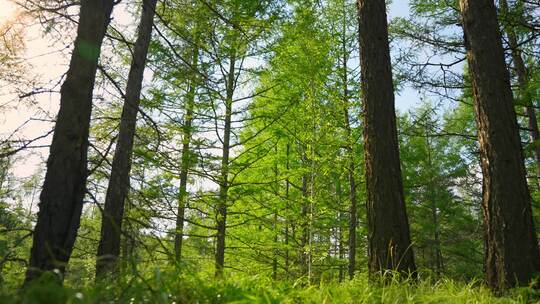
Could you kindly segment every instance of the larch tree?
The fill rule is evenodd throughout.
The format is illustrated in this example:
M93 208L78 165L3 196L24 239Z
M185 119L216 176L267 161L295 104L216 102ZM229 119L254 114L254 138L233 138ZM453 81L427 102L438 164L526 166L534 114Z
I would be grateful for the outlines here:
M57 269L63 274L71 255L80 223L84 197L86 193L88 141L94 83L102 43L107 29L114 4L112 0L93 1L83 0L80 8L78 28L68 72L61 88L60 108L57 118L47 166L47 170L40 198L38 218L34 231L29 265L26 275L25 284L37 279L42 272Z
M337 82L338 87L336 89L339 100L340 110L340 119L344 133L345 140L344 147L346 151L346 168L344 168L348 183L348 196L349 200L348 211L349 215L348 226L348 274L350 279L353 279L356 266L358 214L358 194L357 177L360 165L356 164L357 150L358 146L355 130L354 119L350 119L355 115L354 112L360 104L355 95L358 91L359 83L356 71L357 65L352 63L353 54L358 52L358 47L357 30L358 26L355 17L356 13L354 8L355 2L346 0L339 0L331 2L329 6L330 16L326 18L330 19L331 28L336 34L335 42ZM337 199L341 201L339 194ZM344 251L343 247L340 251Z
M129 176L131 169L131 163L137 116L139 109L142 83L151 36L157 0L144 0L141 18L138 31L138 36L136 41L124 99L125 99L120 123L119 132L112 164L111 173L107 190L102 218L101 235L97 254L96 269L96 277L101 277L107 273L113 272L117 265L117 260L120 253L121 237L125 203L129 189Z
M517 76L519 91L523 99L525 115L527 119L527 127L530 139L533 144L533 153L536 165L536 183L540 182L540 145L533 143L540 140L540 133L535 109L532 96L529 91L528 87L530 82L527 67L523 58L515 27L510 21L510 13L507 0L500 0L500 6L501 12L506 19L507 24L503 27L506 35L508 46L509 46L514 69Z
M224 125L222 143L221 173L219 181L219 193L217 207L217 214L216 218L217 234L216 253L215 257L216 265L216 276L221 277L223 272L225 253L225 241L227 210L227 203L229 187L229 163L231 138L232 116L233 99L236 86L236 72L237 56L235 48L230 52L229 63L229 69L225 76L226 80L226 94L224 102L225 104Z
M232 153L234 148L238 146L237 137L235 130L242 122L238 117L241 101L246 100L247 96L239 97L241 88L246 82L245 77L249 68L247 64L250 58L255 58L260 50L256 43L262 42L275 18L275 11L281 1L236 1L232 0L219 3L211 10L218 15L221 24L216 24L212 39L212 48L217 51L213 56L215 61L219 87L218 89L210 89L220 102L216 108L220 113L215 118L215 134L221 147L221 156L219 162L217 176L213 178L219 188L216 199L216 239L215 262L215 277L222 277L225 263L227 218L228 208L232 203L229 191L234 186L235 166L234 162L236 158Z
M372 275L390 270L407 274L416 272L416 268L412 249L408 222L403 191L397 134L393 84L388 36L388 30L385 0L358 0L357 5L358 10L362 92L364 127L366 192L368 232L368 248L369 270Z
M485 234L485 268L488 285L495 290L502 290L518 284L527 284L540 269L540 253L531 210L531 199L527 184L521 144L508 71L506 66L497 17L496 8L492 0L460 0L460 6L467 47L467 54L472 80L483 176L483 202Z
M197 78L195 74L191 79L186 97L186 111L184 115L184 123L182 127L182 152L180 168L180 183L176 224L174 246L175 254L175 258L177 262L181 260L182 252L182 244L184 233L185 212L188 196L187 187L189 170L192 162L192 153L190 147L193 134L193 125L197 88ZM199 54L198 45L193 46L191 66L192 69L197 69L199 58Z

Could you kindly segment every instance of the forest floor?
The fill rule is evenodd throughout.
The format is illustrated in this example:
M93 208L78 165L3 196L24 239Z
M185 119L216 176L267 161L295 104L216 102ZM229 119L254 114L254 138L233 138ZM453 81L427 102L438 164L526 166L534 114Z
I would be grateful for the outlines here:
M137 277L110 283L97 284L91 283L84 287L61 287L49 281L44 281L29 288L23 293L14 293L13 289L8 290L5 285L1 287L0 303L143 303L303 303L458 303L540 303L540 291L527 288L515 289L499 297L494 296L487 288L476 282L466 284L447 279L435 280L421 280L414 282L391 282L385 285L369 284L366 276L361 274L353 280L342 283L321 283L317 285L305 286L300 281L294 282L276 281L254 277L231 278L221 281L200 278L190 275L176 275L155 271L150 278Z

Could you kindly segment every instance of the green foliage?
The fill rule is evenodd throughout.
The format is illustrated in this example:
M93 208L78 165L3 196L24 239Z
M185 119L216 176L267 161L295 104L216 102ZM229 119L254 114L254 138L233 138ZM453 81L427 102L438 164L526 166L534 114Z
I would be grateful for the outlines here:
M381 284L370 283L366 275L360 274L353 280L342 283L323 283L306 287L294 282L283 281L275 282L260 276L250 276L230 277L225 281L210 279L174 270L162 271L155 269L143 277L123 278L112 283L103 283L81 289L59 286L55 277L45 276L21 292L2 290L0 297L3 303L30 303L34 304L47 303L104 303L108 302L121 303L259 303L269 304L274 303L426 303L450 303L454 304L465 303L477 304L488 303L531 303L540 300L540 294L536 291L526 288L517 289L501 297L494 297L487 288L476 282L466 284L443 278L435 281L428 278L418 281L396 280Z
M465 61L457 0L410 0L411 18L391 20L391 30L396 88L414 87L430 100L398 116L401 163L407 207L420 281L396 280L384 284L370 283L366 273L367 232L366 228L363 151L355 1L257 0L193 1L171 0L159 2L149 57L151 79L145 81L133 152L130 189L123 222L120 276L104 282L94 283L95 260L101 220L100 209L110 172L110 166L123 100L109 91L110 85L99 86L100 98L96 98L90 140L88 196L63 288L55 282L55 274L48 274L23 291L18 292L28 257L33 216L26 203L30 193L39 192L39 174L26 183L11 183L11 159L0 159L0 303L423 303L523 303L540 301L538 292L524 287L497 299L482 284L482 216L480 211L481 187L471 85ZM225 279L214 280L218 189L225 179L228 183ZM351 191L351 179L355 182L358 208L356 278L345 282L348 262ZM131 54L127 47L112 39L112 60L102 60L103 70L122 88ZM540 96L540 70L533 43L523 43L530 79L526 93L536 102ZM180 261L173 259L175 226L180 194L187 194L182 257ZM221 163L225 109L227 102L232 103L232 146L228 164ZM187 193L180 190L179 181L184 155L189 169ZM517 3L505 22L512 23L522 13L529 22L532 17ZM80 56L95 57L97 51L81 42ZM525 41L531 30L519 25L518 36ZM524 146L528 157L538 142ZM111 36L121 40L124 33L112 30ZM534 174L534 163L527 161L528 174ZM540 191L532 186L534 199L540 200ZM188 135L191 139L188 150L182 148ZM221 176L224 164L229 173Z
M466 137L467 128L462 124L473 122L471 115L463 117L463 109L458 108L439 116L436 105L425 103L408 114L401 116L399 122L401 133L400 139L401 157L403 167L404 185L412 236L418 265L421 271L428 271L438 274L442 273L451 277L475 278L481 276L482 252L481 217L479 195L469 185L469 181L475 179L476 157L471 157L464 148L468 143L474 145L474 141ZM461 117L463 120L459 130L455 129ZM472 114L469 107L467 114ZM444 137L439 134L449 134Z

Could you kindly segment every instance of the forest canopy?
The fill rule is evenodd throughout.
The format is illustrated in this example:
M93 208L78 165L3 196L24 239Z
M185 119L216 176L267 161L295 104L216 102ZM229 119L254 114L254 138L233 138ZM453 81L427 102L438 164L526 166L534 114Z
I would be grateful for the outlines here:
M540 2L536 0L431 0L427 1L339 0L0 0L0 227L0 303L532 303L540 301L540 134L537 114L540 103Z

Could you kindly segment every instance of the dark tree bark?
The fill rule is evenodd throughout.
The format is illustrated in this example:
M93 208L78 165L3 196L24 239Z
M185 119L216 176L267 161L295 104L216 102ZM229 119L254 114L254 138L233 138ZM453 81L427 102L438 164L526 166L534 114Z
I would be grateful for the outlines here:
M505 26L505 30L511 52L511 55L518 80L519 89L525 102L524 111L527 118L529 136L531 141L538 143L540 140L540 133L536 113L531 95L528 91L529 77L527 68L523 59L514 27L510 25ZM537 186L540 186L540 145L534 143L533 148L533 152L536 165L536 182ZM500 5L502 13L508 17L509 13L508 4L506 0L500 0Z
M122 225L124 214L125 202L129 189L129 176L131 169L133 144L136 126L137 115L139 108L143 76L146 64L148 49L150 43L156 4L157 0L144 0L142 13L139 27L126 89L125 100L121 117L119 132L111 170L102 217L101 236L98 248L96 266L96 279L108 273L113 273L117 268L117 262L120 251Z
M231 54L229 62L229 71L227 75L227 90L225 104L224 131L223 139L220 187L217 208L217 217L216 221L217 225L217 239L215 259L215 265L216 269L215 276L221 278L223 273L225 254L226 221L227 217L227 209L229 185L229 166L230 144L232 117L232 110L234 90L236 83L236 54Z
M486 242L485 267L488 285L495 290L502 290L511 286L528 283L534 273L540 271L540 254L531 209L531 200L528 189L519 133L508 72L506 68L504 55L498 23L496 10L493 0L459 0L466 40L468 60L472 78L476 117L481 156L481 165L484 179L483 198L484 221Z
M26 275L25 284L35 279L44 271L57 269L63 274L70 258L79 227L86 187L88 138L92 106L92 98L96 71L102 43L114 4L112 0L82 0L81 4L78 29L69 69L66 75L66 79L61 88L61 100L49 156L47 163L47 171L40 198L38 218L34 231L29 266Z
M348 256L349 263L348 268L348 274L350 279L353 279L356 266L356 231L358 219L356 186L355 173L356 168L354 162L354 140L349 116L350 100L349 96L347 64L349 59L346 49L346 40L344 36L342 41L343 63L343 74L342 78L343 84L343 111L344 123L347 139L348 165L347 171L348 171L350 207L349 208L349 236L348 245L349 249Z
M443 258L441 249L441 245L439 227L439 219L436 194L435 190L439 188L433 175L431 175L428 184L428 198L431 202L430 206L431 210L433 230L433 267L436 275L440 275L443 271ZM432 151L430 139L430 133L428 127L426 127L425 137L427 149L427 163L429 168L433 167L431 151Z
M362 85L362 91L364 107L364 129L367 199L369 269L371 274L392 270L407 274L416 272L416 268L410 238L409 225L405 205L402 182L396 124L393 84L388 36L386 9L384 0L358 0L359 38L361 55Z
M175 244L175 258L177 262L181 262L182 248L182 244L184 233L185 207L186 207L188 197L187 188L187 183L189 171L191 163L191 156L190 147L192 136L192 127L194 116L195 99L197 88L197 82L194 75L194 77L191 81L186 102L186 111L184 118L182 145L182 154L181 163L179 196L176 223ZM194 70L198 67L199 51L196 46L193 52L191 65Z

